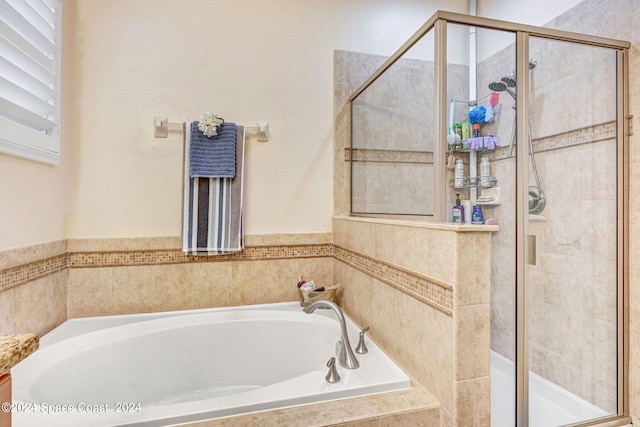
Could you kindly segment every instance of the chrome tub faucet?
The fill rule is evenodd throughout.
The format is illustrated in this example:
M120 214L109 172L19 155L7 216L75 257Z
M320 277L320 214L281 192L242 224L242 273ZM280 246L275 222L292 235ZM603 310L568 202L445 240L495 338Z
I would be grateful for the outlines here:
M344 315L340 307L336 304L327 300L319 300L312 303L303 309L305 313L310 314L314 312L316 308L323 307L332 309L338 318L341 330L341 339L338 343L338 361L341 366L347 369L355 369L359 368L359 363L351 347L349 339Z

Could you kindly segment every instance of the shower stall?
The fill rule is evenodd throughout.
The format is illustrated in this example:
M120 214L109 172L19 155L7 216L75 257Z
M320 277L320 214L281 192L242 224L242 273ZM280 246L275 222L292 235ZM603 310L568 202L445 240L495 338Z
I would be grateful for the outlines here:
M351 214L450 223L457 198L461 200L468 224L471 210L481 209L483 220L499 224L499 231L492 233L491 260L491 427L586 425L623 425L628 421L628 375L626 294L627 258L626 224L628 128L628 42L439 11L393 55L385 60L349 99L351 114ZM451 224L454 228L477 225Z

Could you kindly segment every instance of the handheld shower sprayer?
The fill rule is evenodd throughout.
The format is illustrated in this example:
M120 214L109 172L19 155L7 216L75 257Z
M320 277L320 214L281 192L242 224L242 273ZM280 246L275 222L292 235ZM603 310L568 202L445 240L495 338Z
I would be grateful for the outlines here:
M536 184L535 186L530 186L528 191L529 201L529 214L540 214L546 205L546 197L540 183L534 154L530 123L528 129L528 137L530 160L531 158L532 169ZM515 72L512 73L497 80L489 83L488 88L495 92L506 92L517 102L516 93L509 88L516 88ZM516 139L515 130L515 121L512 130L511 141L509 147L508 157L512 157ZM537 59L530 59L528 69L533 70L537 65ZM516 105L512 106L515 110Z
M515 101L516 99L516 95L508 86L504 81L493 81L495 82L491 82L488 86L490 90L497 92L501 92L506 91Z

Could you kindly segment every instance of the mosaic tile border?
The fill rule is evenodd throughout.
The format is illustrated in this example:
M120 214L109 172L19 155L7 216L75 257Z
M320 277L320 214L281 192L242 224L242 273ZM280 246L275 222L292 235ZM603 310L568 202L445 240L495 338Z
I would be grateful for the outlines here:
M328 243L326 244L291 245L277 245L248 247L240 253L212 257L190 256L178 249L166 250L150 250L74 252L57 255L36 261L0 270L0 292L69 268L90 268L174 264L179 263L241 261L300 258L333 257L431 306L448 315L452 315L453 305L453 289L451 285L369 256Z
M64 270L68 267L68 254L61 254L29 263L11 267L0 270L0 291L26 283Z
M543 152L597 142L615 138L617 130L615 121L592 126L533 140L534 152ZM367 162L423 163L433 164L434 160L433 152L383 150L365 149L352 149L348 147L344 149L344 161ZM500 160L508 158L508 144L491 152L487 153L491 161Z
M359 270L421 301L450 316L453 312L453 286L392 264L386 262L382 260L365 255L334 245L334 258Z
M390 162L413 163L420 163L433 164L434 160L434 153L426 151L411 151L389 150L363 149L357 149L345 148L345 161L353 160L355 162L359 161L374 162Z
M238 261L280 259L294 258L327 257L332 256L331 244L311 244L309 245L291 245L246 247L243 251L237 253L212 257L187 255L178 249L168 250L107 251L95 252L77 252L69 254L69 268L89 268L115 266L133 266L167 264L186 263Z
M328 257L332 256L332 244L309 244L307 245L279 245L247 247L243 251L238 253L213 257L192 256L184 253L179 249L116 251L72 252L58 255L0 270L0 291L26 283L69 268L84 268L154 265L199 262L219 262L299 258Z
M533 148L535 153L543 152L566 148L603 141L616 138L616 134L617 130L615 121L587 127L564 133L550 136L533 140ZM508 143L500 148L489 154L490 161L501 160L508 158Z

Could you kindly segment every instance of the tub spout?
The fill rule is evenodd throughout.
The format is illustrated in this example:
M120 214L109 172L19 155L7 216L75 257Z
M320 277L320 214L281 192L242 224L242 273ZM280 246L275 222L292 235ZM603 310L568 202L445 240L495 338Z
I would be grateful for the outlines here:
M350 343L346 326L344 314L338 305L330 301L324 300L319 300L312 303L303 309L305 313L310 314L314 312L316 308L320 307L331 308L338 318L341 330L341 345L339 347L338 361L342 367L349 369L356 369L359 367L359 363L353 351Z

